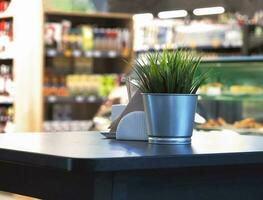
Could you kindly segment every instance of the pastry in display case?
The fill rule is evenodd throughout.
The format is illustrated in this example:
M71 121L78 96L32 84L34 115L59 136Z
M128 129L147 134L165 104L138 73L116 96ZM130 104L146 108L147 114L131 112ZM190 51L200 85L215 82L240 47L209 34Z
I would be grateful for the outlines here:
M258 95L263 95L263 87L262 87L258 85L254 85L250 84L251 85L245 85L247 84L241 85L235 84L227 86L217 82L212 82L214 83L207 83L200 87L199 91L200 95L211 96L218 96L222 95L227 96L239 96Z
M234 85L230 86L229 90L230 94L237 95L245 95L247 94L252 95L263 94L263 87L259 86L249 85Z
M258 122L253 118L246 118L242 120L238 121L235 121L235 122L231 124L226 122L222 117L220 117L216 119L210 119L204 123L199 126L197 126L201 129L239 129L247 129L247 131L254 129L263 129L263 123Z

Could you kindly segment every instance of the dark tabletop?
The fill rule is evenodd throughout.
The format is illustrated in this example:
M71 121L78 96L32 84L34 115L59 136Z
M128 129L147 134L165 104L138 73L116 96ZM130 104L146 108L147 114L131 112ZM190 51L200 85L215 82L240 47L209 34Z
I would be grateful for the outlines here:
M71 133L32 133L4 134L0 135L0 162L8 162L32 165L38 167L47 167L56 168L69 171L85 170L96 171L110 171L140 169L150 169L203 166L250 164L263 164L263 136L257 136L240 135L232 132L195 132L192 141L192 145L153 145L146 142L134 141L118 141L111 139L107 139L98 132L89 132L85 133L73 132Z

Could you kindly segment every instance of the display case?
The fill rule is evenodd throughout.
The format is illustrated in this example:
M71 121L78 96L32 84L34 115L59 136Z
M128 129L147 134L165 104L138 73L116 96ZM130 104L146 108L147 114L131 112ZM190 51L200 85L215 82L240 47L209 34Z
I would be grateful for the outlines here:
M232 57L225 57L210 59L204 59L201 65L201 70L210 71L209 77L203 85L201 86L199 91L200 95L197 112L208 121L200 127L204 128L227 128L234 129L238 131L242 131L257 132L263 128L263 81L262 77L263 71L263 56L234 56Z

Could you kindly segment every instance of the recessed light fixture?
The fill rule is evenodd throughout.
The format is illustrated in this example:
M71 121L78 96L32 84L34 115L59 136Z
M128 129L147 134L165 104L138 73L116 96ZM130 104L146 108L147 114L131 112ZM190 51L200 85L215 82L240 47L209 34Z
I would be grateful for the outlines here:
M193 10L194 15L200 16L204 15L208 15L221 14L225 12L225 11L224 7L208 7L206 8L198 8Z
M152 20L153 18L153 14L149 13L142 13L138 14L134 14L133 16L133 20L137 21L142 20Z
M158 13L158 17L162 19L176 18L185 17L189 14L188 13L186 10L174 10L170 11L163 11Z

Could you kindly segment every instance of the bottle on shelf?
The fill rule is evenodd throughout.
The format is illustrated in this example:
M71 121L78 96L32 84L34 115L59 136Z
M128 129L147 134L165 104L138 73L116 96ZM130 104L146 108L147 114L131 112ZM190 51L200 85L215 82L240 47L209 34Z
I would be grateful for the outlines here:
M68 90L66 86L66 82L65 77L61 76L60 78L59 76L59 82L57 90L57 95L60 96L68 96L69 94L68 95Z
M94 41L94 37L92 27L88 25L84 25L80 27L81 31L82 39L83 51L91 51L93 49Z

